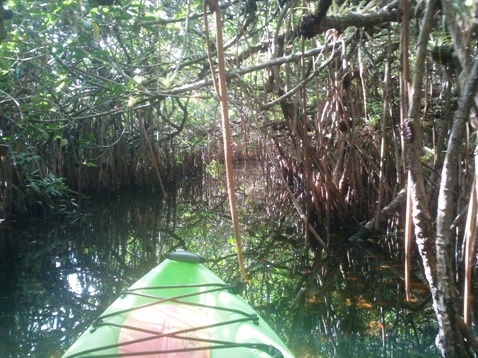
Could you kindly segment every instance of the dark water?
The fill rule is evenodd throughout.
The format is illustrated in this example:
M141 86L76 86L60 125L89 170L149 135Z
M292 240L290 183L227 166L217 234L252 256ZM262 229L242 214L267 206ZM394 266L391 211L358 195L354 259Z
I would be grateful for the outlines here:
M123 288L129 285L161 261L167 253L181 247L206 257L206 265L226 281L235 280L239 275L225 191L217 182L190 183L187 178L164 199L152 190L123 191L119 194L88 199L81 202L82 217L76 220L49 221L35 220L23 227L3 227L0 232L0 357L60 357L65 350L118 295ZM438 355L434 347L435 323L425 287L417 280L414 289L414 302L407 303L404 299L400 260L384 248L368 249L338 246L333 255L321 254L318 258L304 248L303 229L286 197L263 180L260 172L254 172L256 176L243 178L237 192L245 247L245 261L250 281L243 296L264 317L298 357L433 357ZM343 242L347 238L332 237L333 242ZM247 172L238 171L239 180Z

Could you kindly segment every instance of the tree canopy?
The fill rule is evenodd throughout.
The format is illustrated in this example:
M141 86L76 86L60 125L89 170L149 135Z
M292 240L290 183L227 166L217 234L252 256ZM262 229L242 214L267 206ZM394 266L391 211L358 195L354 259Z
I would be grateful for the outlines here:
M410 249L418 248L440 326L438 344L443 356L466 357L478 352L478 342L468 328L476 312L470 314L471 280L475 256L476 193L475 166L477 86L477 3L472 1L359 1L233 0L221 2L230 118L235 160L260 159L280 190L284 190L302 219L305 241L319 261L330 246L330 236L337 228L362 226L360 233L351 237L358 244L379 232L389 234L404 231L404 261L410 265ZM217 58L211 9L198 0L171 1L127 0L58 0L45 2L12 0L0 3L0 157L0 212L5 213L10 206L21 213L38 207L44 212L66 210L71 194L95 190L115 190L127 186L156 185L166 194L168 186L196 175L223 160L219 139L219 107L210 66Z

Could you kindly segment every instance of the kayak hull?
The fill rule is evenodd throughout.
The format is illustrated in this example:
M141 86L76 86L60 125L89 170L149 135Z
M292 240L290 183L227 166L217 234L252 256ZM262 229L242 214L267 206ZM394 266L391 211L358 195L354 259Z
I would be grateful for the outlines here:
M87 357L171 357L205 358L224 357L232 358L259 357L294 357L284 343L259 315L239 296L235 293L236 287L227 284L202 264L200 256L184 251L179 251L174 253L131 286L85 331L63 356L64 358Z

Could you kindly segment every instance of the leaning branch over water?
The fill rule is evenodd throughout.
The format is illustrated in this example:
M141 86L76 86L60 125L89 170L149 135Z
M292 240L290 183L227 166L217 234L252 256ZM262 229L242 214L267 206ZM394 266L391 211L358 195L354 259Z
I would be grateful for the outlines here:
M403 204L405 200L406 196L406 190L404 187L388 205L384 207L380 213L380 219L385 220L396 213ZM373 235L373 230L375 223L375 217L371 218L360 230L349 238L350 241L364 241Z

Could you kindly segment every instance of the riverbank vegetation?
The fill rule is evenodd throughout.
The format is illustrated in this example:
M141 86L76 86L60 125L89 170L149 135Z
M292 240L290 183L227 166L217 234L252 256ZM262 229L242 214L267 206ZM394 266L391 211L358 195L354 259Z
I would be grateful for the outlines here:
M431 293L439 327L437 344L444 357L470 357L478 352L478 341L469 328L478 315L477 306L470 303L478 288L473 282L476 266L476 198L475 179L476 113L478 80L477 43L477 5L472 1L355 1L233 0L222 3L228 95L235 162L257 160L269 179L264 187L296 210L305 246L314 254L316 270L337 243L337 231L349 230L352 243L363 248L370 243L385 246L405 264L405 283L408 301L414 301L409 288L411 269L422 270ZM213 20L206 29L204 19L212 16L208 7L204 15L202 0L174 1L108 0L29 2L8 1L2 11L0 26L0 219L7 220L10 216L72 212L86 193L120 190L129 187L155 186L166 197L168 189L176 184L219 174L223 160L218 101L213 86L208 54L216 61ZM413 253L418 252L419 260L413 260Z

